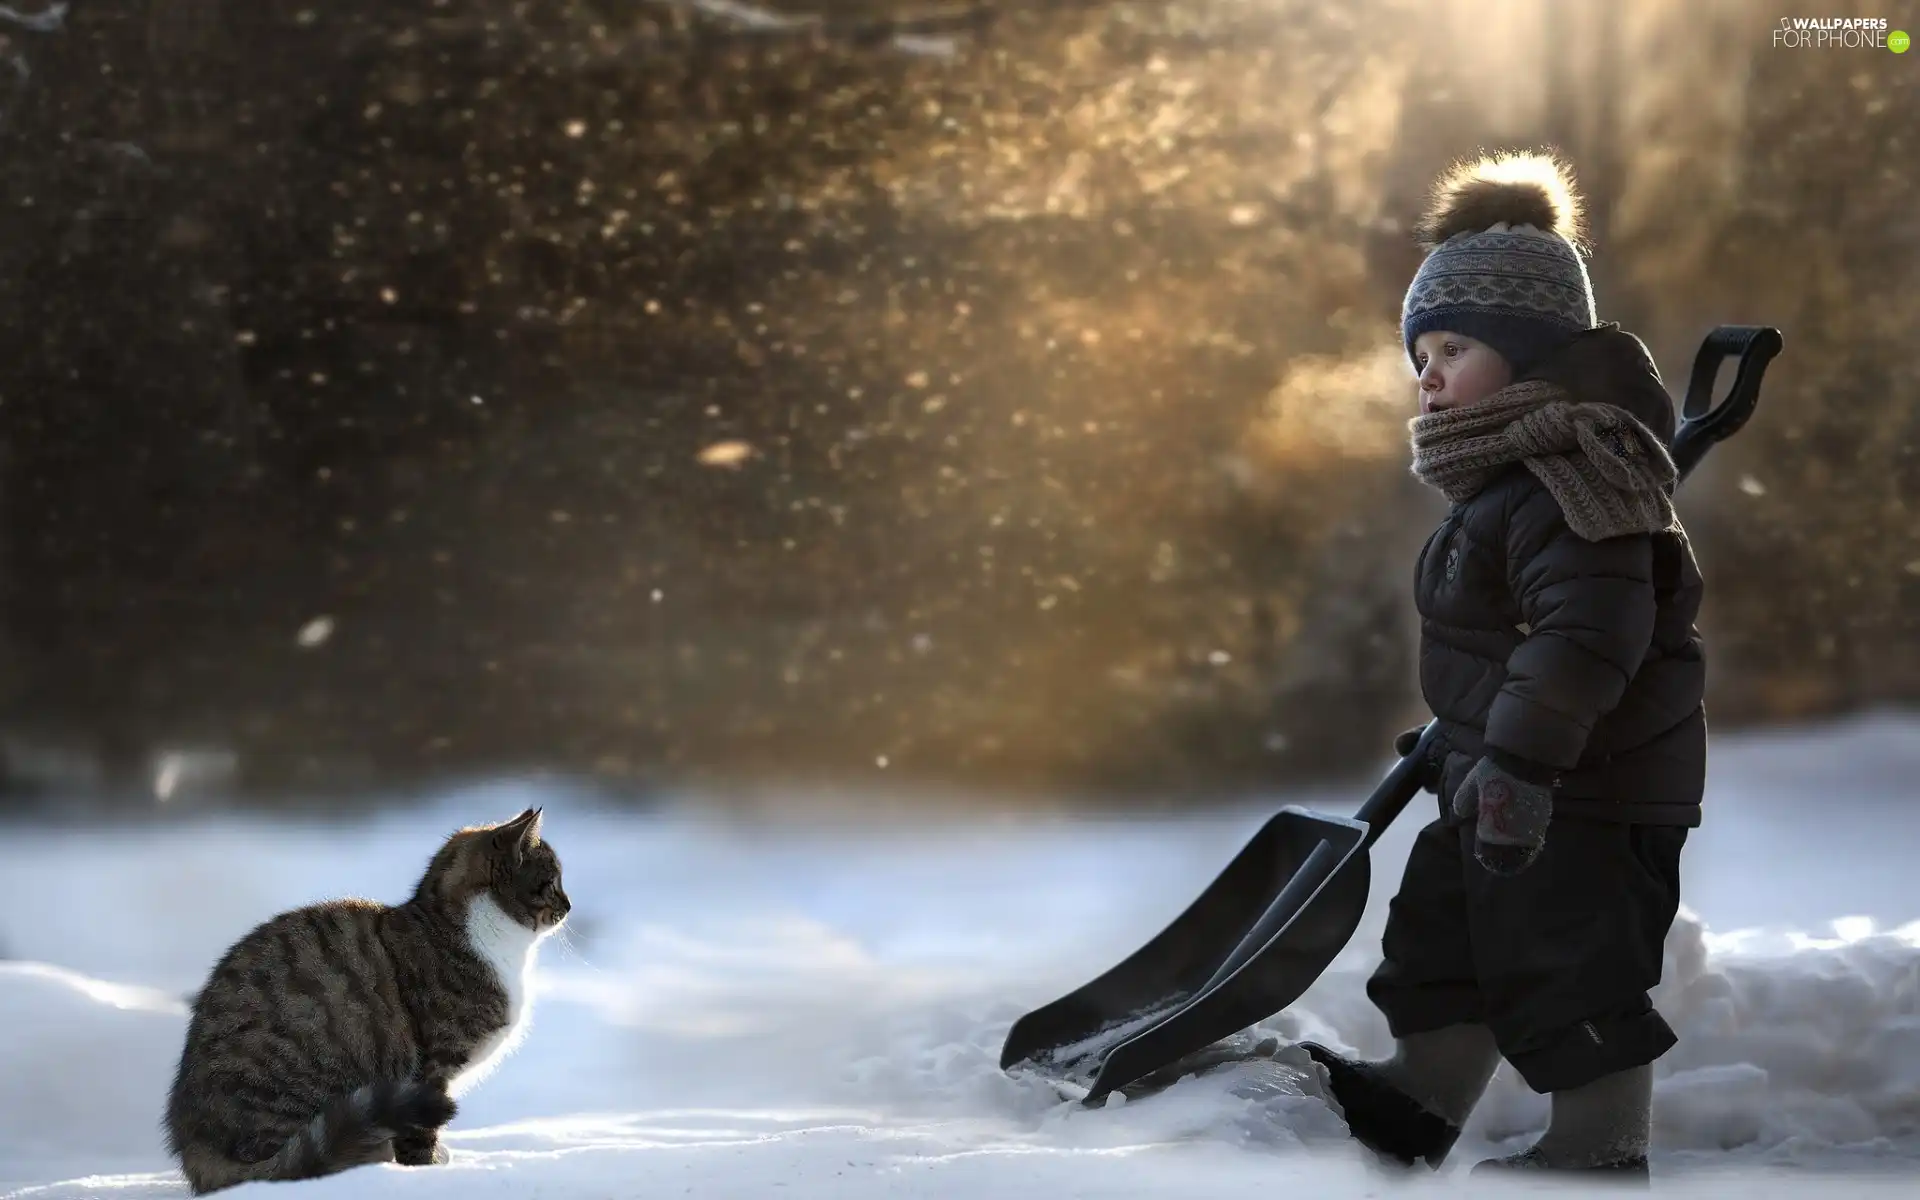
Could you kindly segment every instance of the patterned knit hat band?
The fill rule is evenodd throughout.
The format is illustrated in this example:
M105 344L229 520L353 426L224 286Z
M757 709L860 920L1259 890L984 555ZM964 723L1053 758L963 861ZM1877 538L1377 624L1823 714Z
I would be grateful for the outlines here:
M1402 314L1403 340L1411 362L1414 342L1422 333L1444 329L1485 341L1521 373L1574 335L1597 324L1592 286L1579 252L1563 236L1523 226L1458 233L1433 250L1420 267L1406 294Z

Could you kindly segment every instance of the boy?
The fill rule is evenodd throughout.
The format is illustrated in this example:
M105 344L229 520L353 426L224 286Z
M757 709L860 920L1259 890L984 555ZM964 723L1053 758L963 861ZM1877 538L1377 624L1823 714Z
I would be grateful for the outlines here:
M1451 511L1420 552L1415 600L1421 619L1420 680L1445 742L1424 777L1441 811L1417 836L1383 936L1383 960L1367 987L1396 1040L1390 1059L1358 1063L1311 1044L1356 1138L1389 1160L1440 1166L1503 1056L1536 1092L1551 1094L1551 1124L1532 1148L1476 1167L1609 1172L1632 1183L1646 1178L1653 1064L1677 1039L1649 1000L1678 901L1678 862L1688 829L1699 824L1705 771L1704 656L1695 627L1703 582L1672 507L1674 408L1642 343L1613 324L1599 325L1577 238L1581 206L1565 167L1549 156L1519 153L1463 163L1442 178L1419 234L1428 253L1403 303L1403 338L1419 380L1421 415L1411 420L1414 473L1449 497ZM1419 731L1396 742L1405 754Z

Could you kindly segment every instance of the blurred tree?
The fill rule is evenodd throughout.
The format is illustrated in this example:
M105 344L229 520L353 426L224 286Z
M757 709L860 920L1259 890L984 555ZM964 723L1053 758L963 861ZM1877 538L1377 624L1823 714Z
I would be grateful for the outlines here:
M1894 341L1911 323L1907 169L1884 152L1914 135L1911 73L1833 55L1771 55L1753 4L1504 7L1476 25L1405 3L697 3L152 0L75 8L57 32L0 31L33 59L32 82L0 116L0 316L17 341L0 356L7 626L17 646L7 723L104 735L132 772L157 741L232 740L263 784L358 759L392 775L540 761L624 775L878 770L1069 788L1234 787L1369 764L1416 705L1406 573L1438 508L1404 468L1411 385L1393 321L1418 254L1403 231L1435 169L1489 141L1565 146L1591 199L1602 310L1646 335L1677 388L1698 337L1721 320L1780 323L1790 339L1759 420L1691 485L1685 511L1710 573L1717 712L1802 713L1915 694L1914 379Z
M1705 549L1709 572L1707 625L1716 676L1715 712L1732 720L1792 719L1914 699L1920 687L1920 372L1901 348L1919 316L1920 244L1908 195L1915 183L1911 155L1899 151L1916 137L1920 82L1890 54L1836 49L1773 50L1754 27L1768 23L1754 4L1724 2L1685 10L1649 3L1629 8L1630 56L1649 67L1632 111L1619 248L1670 357L1676 393L1684 382L1694 340L1718 322L1772 324L1784 329L1788 349L1770 372L1760 416L1705 469L1688 506L1690 529Z

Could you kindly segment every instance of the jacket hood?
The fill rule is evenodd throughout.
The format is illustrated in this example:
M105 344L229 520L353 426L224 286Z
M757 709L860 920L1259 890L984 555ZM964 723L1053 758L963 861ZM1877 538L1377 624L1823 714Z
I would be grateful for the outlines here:
M1612 321L1578 334L1524 376L1560 385L1579 402L1610 404L1628 411L1671 447L1676 431L1675 406L1663 383L1651 355L1641 340Z

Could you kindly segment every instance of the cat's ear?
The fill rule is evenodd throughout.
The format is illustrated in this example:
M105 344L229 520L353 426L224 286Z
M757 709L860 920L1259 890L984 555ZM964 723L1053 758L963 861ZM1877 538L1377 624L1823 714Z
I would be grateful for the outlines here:
M492 833L491 840L495 852L515 862L519 860L523 852L538 837L542 808L529 808L513 819L497 827Z

